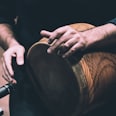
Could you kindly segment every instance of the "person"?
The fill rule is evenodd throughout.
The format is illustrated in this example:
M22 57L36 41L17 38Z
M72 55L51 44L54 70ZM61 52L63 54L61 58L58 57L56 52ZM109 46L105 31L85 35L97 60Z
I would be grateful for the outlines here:
M25 73L25 55L30 46L34 43L38 41L41 36L49 37L49 44L56 40L58 41L50 47L47 52L52 53L60 46L67 50L62 55L63 58L68 57L76 51L89 49L87 48L97 45L101 45L103 42L105 47L112 45L116 43L115 37L116 35L116 19L114 19L105 24L83 32L78 32L71 28L68 24L74 23L78 21L86 21L90 22L93 21L93 24L96 20L96 24L100 24L100 20L102 20L101 23L105 22L107 18L103 20L103 18L99 18L104 14L104 10L99 9L95 8L98 7L99 3L104 4L100 1L96 1L97 4L93 6L93 2L75 1L76 0L68 1L48 1L40 0L42 1L32 0L5 0L0 2L0 44L5 51L2 58L3 72L3 77L7 82L17 83L17 85L14 92L11 93L10 98L10 116L26 116L24 115L32 116L42 116L46 115L48 116L52 116L51 112L47 111L47 110L40 100L36 94L33 89L30 81ZM97 9L102 14L96 13L98 14L98 20L95 14ZM82 5L86 10L87 8L86 12L82 10ZM91 19L91 15L93 15L95 20ZM91 6L94 12L91 12L91 8L88 7ZM107 5L103 7L107 9ZM86 15L88 12L89 16ZM78 3L78 8L77 6ZM113 17L115 16L110 16ZM63 47L62 45L63 42Z

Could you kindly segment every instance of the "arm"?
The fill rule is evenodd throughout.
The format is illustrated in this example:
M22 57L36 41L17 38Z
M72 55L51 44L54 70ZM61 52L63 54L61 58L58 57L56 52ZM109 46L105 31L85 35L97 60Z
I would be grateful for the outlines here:
M16 41L16 37L15 37L10 25L6 24L0 24L0 42L3 49L5 49L5 53L4 51L2 59L3 67L3 78L7 81L12 81L16 82L15 81L12 77L14 76L14 72L12 66L12 58L15 57L16 57L17 64L19 65L23 65L24 63L24 51L25 51L23 46L22 46Z
M47 53L52 53L56 51L59 47L63 52L62 56L64 57L68 57L69 56L75 52L80 51L85 51L89 49L94 49L92 48L98 49L107 48L111 46L116 45L116 26L113 24L109 22L109 23L93 28L92 29L81 32L79 32L73 29L69 26L67 26L61 27L52 32L44 31L46 30L41 31L41 35L45 36L49 38L49 42L50 44L55 40L54 44L47 50L49 52Z
M107 23L107 24L102 25L94 28L90 30L83 32L83 34L85 37L87 41L86 45L87 45L85 49L85 50L87 49L91 49L95 48L98 49L113 48L116 44L116 25L115 25L111 23Z
M12 68L12 58L15 57L16 57L16 61L18 65L22 65L24 62L24 57L23 59L24 51L25 51L23 46L22 46L17 42L15 34L13 30L13 26L15 26L14 21L15 16L16 18L15 13L15 0L10 0L12 1L7 0L2 2L1 1L0 8L0 43L1 47L6 51L3 54L2 60L3 72L3 78L8 81L15 81L12 77L14 76L14 72Z
M3 49L6 50L16 44L18 44L18 43L15 38L15 36L11 27L9 24L0 24L0 44Z

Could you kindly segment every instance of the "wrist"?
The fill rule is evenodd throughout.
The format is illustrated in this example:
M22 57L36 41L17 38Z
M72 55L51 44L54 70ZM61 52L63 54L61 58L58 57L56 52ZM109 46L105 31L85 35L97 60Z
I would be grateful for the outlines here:
M13 33L12 27L8 24L0 24L0 44L2 48L6 50L7 49L10 47L13 47L11 46L19 44L16 39L15 36L14 31Z
M17 42L17 40L13 37L8 37L6 40L5 45L5 49L7 49L13 46L18 45L20 44Z
M89 47L96 48L100 48L108 44L111 44L111 46L113 42L116 41L116 39L113 38L116 38L116 26L114 24L108 23L110 24L107 24L100 26L94 28L86 31L84 35L86 36L86 40L88 43L87 44L87 48L91 48Z

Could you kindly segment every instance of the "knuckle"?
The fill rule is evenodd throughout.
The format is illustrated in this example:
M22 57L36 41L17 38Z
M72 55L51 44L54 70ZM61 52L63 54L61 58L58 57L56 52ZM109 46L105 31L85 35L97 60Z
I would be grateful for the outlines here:
M64 44L63 47L68 48L71 46L69 44L71 43L66 43L68 44Z
M76 50L76 48L72 48L71 47L70 52L74 53Z
M5 51L2 56L2 60L3 59L7 56L7 53Z

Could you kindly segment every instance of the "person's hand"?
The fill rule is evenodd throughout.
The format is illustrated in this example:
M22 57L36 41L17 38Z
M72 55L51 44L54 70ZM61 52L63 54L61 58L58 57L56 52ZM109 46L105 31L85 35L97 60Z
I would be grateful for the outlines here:
M104 25L103 25L93 28L80 32L76 31L76 30L69 26L64 26L59 28L52 32L46 31L47 30L42 30L40 33L41 35L48 38L48 43L51 44L47 51L48 53L52 53L56 52L64 57L68 57L69 56L75 52L82 51L84 50L85 51L88 49L100 49L105 48L109 46L114 46L116 42L116 25L109 23Z
M16 45L15 45L7 49L3 54L2 60L3 72L2 77L3 75L3 77L6 81L16 83L16 80L12 77L14 76L14 72L12 66L12 58L15 57L16 57L16 61L17 65L23 65L24 63L24 54L25 50L24 47L18 44Z
M69 26L63 26L65 27L61 27L52 32L48 32L50 31L43 30L40 32L42 36L48 37L49 41L49 44L51 44L51 48L50 46L49 49L47 51L48 53L52 53L57 52L61 54L63 58L64 57L68 57L69 56L78 50L83 50L87 47L87 43L86 38L82 32L77 32L76 30Z

